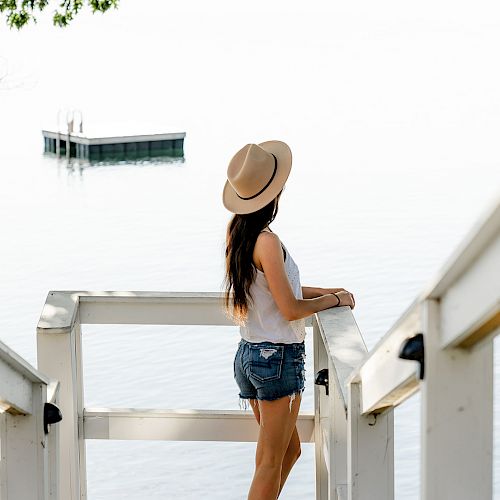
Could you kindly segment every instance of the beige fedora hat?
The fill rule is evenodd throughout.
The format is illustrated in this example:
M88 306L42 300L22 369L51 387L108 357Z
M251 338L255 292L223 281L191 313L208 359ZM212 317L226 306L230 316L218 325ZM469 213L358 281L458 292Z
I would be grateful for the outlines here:
M224 187L222 196L224 207L235 214L245 214L254 212L262 208L273 200L282 189L290 173L292 162L292 155L289 146L281 141L272 140L257 144L247 144L234 155L229 164L227 171L227 180Z

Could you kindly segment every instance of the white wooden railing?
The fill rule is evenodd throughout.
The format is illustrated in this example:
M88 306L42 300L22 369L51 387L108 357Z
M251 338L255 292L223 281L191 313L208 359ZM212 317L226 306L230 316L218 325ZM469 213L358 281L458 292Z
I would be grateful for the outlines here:
M0 500L55 500L59 498L57 473L58 467L58 426L54 425L60 416L54 404L57 402L59 383L51 380L32 366L2 342L0 342Z
M394 499L394 408L421 390L421 499L426 500L492 500L493 467L493 339L500 329L500 204L484 215L430 285L416 299L369 354L349 307L326 310L312 316L315 384L314 413L300 412L297 425L301 442L315 442L316 499L387 500ZM223 313L221 294L212 293L50 291L37 326L38 365L43 375L0 343L0 402L4 411L0 414L1 480L0 498L86 500L85 439L117 439L257 441L259 429L251 412L243 410L170 410L122 408L84 408L81 341L82 324L232 325ZM48 400L60 407L64 419L46 435L43 429L42 409Z
M385 336L380 340L367 357L348 377L348 430L347 479L350 499L392 499L392 457L384 470L380 465L380 445L372 431L381 423L381 436L392 422L391 410L417 391L421 390L421 498L425 500L491 500L493 483L493 340L500 330L500 204L496 204L486 211L435 278L415 300ZM411 347L410 357L423 359L423 380L419 362L400 358L402 346ZM370 417L378 413L371 431L365 425ZM388 451L392 454L392 441L387 440ZM378 475L372 471L380 468Z
M60 433L61 457L59 470L61 498L71 500L87 498L86 492L85 439L122 439L197 441L257 441L259 428L251 411L245 410L220 410L120 408L83 408L84 381L82 377L81 324L208 325L232 325L223 313L221 293L112 292L50 291L47 297L37 329L38 361L40 369L61 381L59 405L64 417L59 426ZM303 412L298 417L297 426L301 442L314 442L314 413Z
M368 356L367 348L350 309L346 306L323 311L313 316L314 370L316 375L315 388L316 496L317 500L355 500L394 500L394 428L393 407L379 408L372 411L362 412L360 386L349 379L358 366L362 366ZM326 377L327 387L321 388ZM410 370L416 370L410 365Z
M131 408L84 408L81 346L82 324L233 325L223 313L221 293L107 292L65 291L50 291L47 297L38 326L38 361L40 369L61 381L59 406L66 418L60 423L62 459L60 463L61 490L68 499L86 499L85 439L121 439L162 440L257 441L258 427L252 412L241 410L183 410ZM336 384L330 384L331 395L327 396L324 386L315 385L315 412L301 412L298 417L297 426L301 442L316 442L317 483L318 498L334 498L334 491L347 492L346 466L340 461L334 460L333 456L346 456L346 405L347 397L345 379L366 355L366 349L349 306L321 312L313 317L314 366L316 372L326 366L335 377ZM336 473L330 481L326 472Z
M349 308L327 310L313 316L314 339L315 403L316 482L317 499L389 500L394 498L394 408L421 389L421 499L426 500L492 500L493 490L493 340L500 330L500 203L486 211L433 281L422 292L369 354ZM327 378L328 393L318 385Z

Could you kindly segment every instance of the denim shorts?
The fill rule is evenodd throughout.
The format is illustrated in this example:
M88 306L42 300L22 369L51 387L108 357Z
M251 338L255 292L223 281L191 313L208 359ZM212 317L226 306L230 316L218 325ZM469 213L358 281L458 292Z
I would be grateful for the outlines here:
M241 339L234 359L234 378L240 390L239 396L240 408L242 401L248 403L248 399L273 400L286 396L290 396L290 408L297 393L303 393L305 386L305 346L304 341L297 343L274 343L270 341L265 341L254 343Z

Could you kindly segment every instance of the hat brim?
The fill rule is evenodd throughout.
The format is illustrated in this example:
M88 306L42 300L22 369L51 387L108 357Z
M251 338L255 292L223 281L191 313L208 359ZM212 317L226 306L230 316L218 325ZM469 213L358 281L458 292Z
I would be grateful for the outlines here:
M277 168L275 176L270 184L261 194L249 200L244 200L239 197L229 181L226 181L223 191L222 197L225 208L231 212L237 214L245 214L254 212L262 208L272 201L278 194L285 184L291 171L292 159L291 151L288 145L281 141L272 140L257 144L268 152L274 154L277 160Z

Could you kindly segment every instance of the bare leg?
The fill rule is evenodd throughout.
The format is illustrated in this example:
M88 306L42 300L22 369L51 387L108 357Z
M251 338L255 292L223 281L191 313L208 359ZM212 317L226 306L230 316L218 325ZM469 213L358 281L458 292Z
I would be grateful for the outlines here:
M251 400L254 413L260 426L259 437L256 452L256 467L254 476L247 500L276 500L291 469L300 453L300 447L297 451L297 440L292 438L296 430L296 422L301 400L301 395L297 394L290 409L289 396L271 401L258 401L259 406L255 404L258 400ZM291 448L286 459L288 448Z
M288 447L283 459L281 472L280 485L278 497L293 466L298 459L301 453L300 441L297 429L295 425L295 427Z
M301 449L300 440L296 425L283 459L281 472L279 493L278 497L293 466L301 455ZM257 399L251 399L250 402L257 422L260 426L260 412Z

